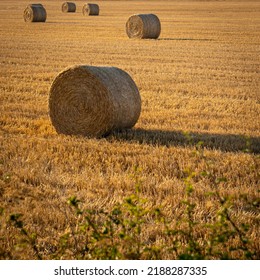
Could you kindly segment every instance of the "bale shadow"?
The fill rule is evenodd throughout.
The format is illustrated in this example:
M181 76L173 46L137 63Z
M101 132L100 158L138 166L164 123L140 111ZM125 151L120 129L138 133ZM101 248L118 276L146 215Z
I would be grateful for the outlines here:
M213 39L209 39L205 38L206 39L191 38L160 38L157 40L162 40L162 41L164 40L169 41L167 40L172 41L214 41Z
M81 22L69 21L48 21L44 22L47 24L60 25L67 25L65 24L72 25L70 24L77 25L83 25L85 24Z
M180 131L147 130L143 129L128 129L130 130L116 131L114 132L107 137L107 140L120 140L139 143L142 144L147 144L157 146L166 146L193 147L195 148L199 145L209 149L220 150L224 152L240 152L249 153L260 154L260 137L247 137L243 135L227 134L187 133Z

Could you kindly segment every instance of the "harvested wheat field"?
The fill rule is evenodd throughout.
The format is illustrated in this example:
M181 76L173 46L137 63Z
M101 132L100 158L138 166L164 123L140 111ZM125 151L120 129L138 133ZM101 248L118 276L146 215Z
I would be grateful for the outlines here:
M190 0L154 1L94 1L100 8L98 17L87 17L82 14L83 1L75 1L77 8L75 13L62 13L61 8L63 1L45 0L40 2L46 10L47 18L45 22L24 22L23 11L31 2L2 0L0 4L0 171L0 259L237 259L260 259L259 231L260 149L260 1L195 1ZM105 137L94 138L77 135L65 135L57 133L51 122L49 110L49 96L52 83L59 72L74 65L85 65L101 67L116 67L126 72L132 78L139 90L142 104L140 117L133 128L114 131ZM146 39L128 38L126 31L126 21L134 14L155 14L160 21L161 31L158 39Z

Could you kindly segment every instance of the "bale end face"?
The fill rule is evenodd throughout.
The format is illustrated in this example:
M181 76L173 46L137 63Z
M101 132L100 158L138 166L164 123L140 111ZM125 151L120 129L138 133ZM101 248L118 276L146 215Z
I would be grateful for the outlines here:
M160 36L161 28L160 20L159 19L156 15L152 14L137 14L139 15L134 15L129 18L126 24L126 32L129 38L150 39L156 39Z
M115 129L119 129L130 128L135 125L140 115L141 109L141 100L139 92L132 78L124 71L115 67L97 67L84 65L80 65L68 68L59 74L54 80L50 89L49 104L49 109L51 121L53 125L58 133L73 135L82 135L90 137L101 137L108 134Z

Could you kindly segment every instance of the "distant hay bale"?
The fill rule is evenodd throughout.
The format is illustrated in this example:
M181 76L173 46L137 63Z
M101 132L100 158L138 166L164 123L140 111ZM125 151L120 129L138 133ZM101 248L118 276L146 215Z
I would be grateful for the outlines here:
M161 26L159 18L156 15L152 14L140 14L136 15L132 15L128 20L126 24L126 32L129 38L152 39L156 39L159 37L161 30Z
M84 4L82 11L84 16L99 15L99 6L96 4L92 4L88 3L90 4Z
M118 130L133 127L139 118L141 110L141 98L137 86L129 75L124 71L115 67L99 67L83 65L77 65L66 69L56 76L50 88L49 103L49 112L52 123L58 133L73 135L82 135L90 137L102 137L114 130Z
M66 13L69 12L75 12L76 10L76 4L72 2L64 2L62 5L62 12Z
M47 17L47 14L45 9L42 4L30 4L25 8L23 16L25 22L45 22Z

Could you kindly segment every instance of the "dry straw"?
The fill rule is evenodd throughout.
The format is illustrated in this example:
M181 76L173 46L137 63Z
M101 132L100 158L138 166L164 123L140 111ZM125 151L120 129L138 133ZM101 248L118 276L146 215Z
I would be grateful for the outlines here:
M54 80L50 89L49 104L49 112L52 123L58 133L73 135L82 135L90 137L101 137L107 135L113 130L118 130L133 127L139 118L141 110L141 98L137 86L129 75L121 69L114 67L99 67L83 65L78 65L66 69L59 74Z
M47 17L47 14L45 9L42 4L30 4L25 8L23 16L25 22L45 22Z
M126 24L126 32L129 38L153 39L157 39L159 37L161 30L161 26L159 18L156 15L152 14L140 14L136 15L132 15L128 20Z
M97 4L93 4L87 3L89 4L84 4L82 11L84 16L100 15L99 14L99 6Z
M62 5L62 12L66 13L69 12L75 12L76 10L76 4L72 2L64 2Z

